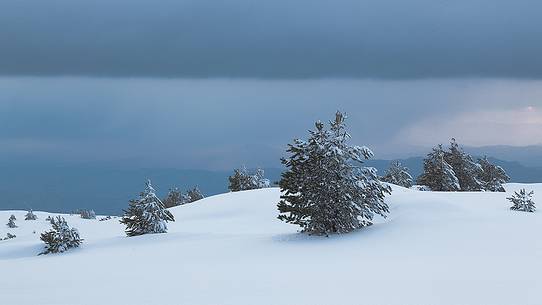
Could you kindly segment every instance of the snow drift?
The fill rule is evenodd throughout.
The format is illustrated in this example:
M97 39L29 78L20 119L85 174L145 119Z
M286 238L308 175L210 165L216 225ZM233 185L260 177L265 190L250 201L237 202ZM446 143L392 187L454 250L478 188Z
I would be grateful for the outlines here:
M118 217L105 221L82 219L77 215L63 215L71 226L78 228L84 241L81 247L58 255L36 256L44 249L38 234L50 228L45 218L51 214L37 211L38 220L24 221L25 211L1 211L0 219L6 223L11 214L16 215L18 228L11 229L4 225L0 230L0 237L8 232L18 235L15 239L0 241L0 290L4 304L70 304L210 304L457 304L540 304L542 300L542 265L541 212L529 213L510 211L507 196L522 187L535 190L535 202L542 206L542 184L530 185L507 184L507 193L455 193L421 192L395 187L392 195L386 199L392 209L388 219L376 219L375 225L349 234L327 237L308 236L297 233L298 228L277 220L277 204L280 194L278 189L266 189L218 195L187 205L170 209L177 221L169 224L169 233L126 238Z

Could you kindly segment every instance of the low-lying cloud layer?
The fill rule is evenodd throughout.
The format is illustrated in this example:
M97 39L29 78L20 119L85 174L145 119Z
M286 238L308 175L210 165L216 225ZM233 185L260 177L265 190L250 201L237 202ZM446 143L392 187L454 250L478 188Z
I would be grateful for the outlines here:
M0 4L0 75L75 75L100 76L186 77L318 78L322 77L385 78L483 77L542 78L542 61L538 60L542 52L542 2L531 0L506 1L480 0L437 1L433 0L333 0L285 0L263 1L241 0L222 1L202 0L159 1L141 0L50 0L2 0Z
M349 112L349 129L353 136L353 143L372 147L380 158L404 157L425 152L428 147L455 137L463 143L476 146L490 144L530 145L542 143L542 83L538 81L472 80L410 81L324 80L273 81L263 80L210 80L71 78L0 78L0 159L9 162L53 162L58 164L100 162L146 166L162 166L186 168L230 168L244 163L248 166L277 166L287 144L295 137L305 137L308 129L313 128L314 120L330 120L337 109Z

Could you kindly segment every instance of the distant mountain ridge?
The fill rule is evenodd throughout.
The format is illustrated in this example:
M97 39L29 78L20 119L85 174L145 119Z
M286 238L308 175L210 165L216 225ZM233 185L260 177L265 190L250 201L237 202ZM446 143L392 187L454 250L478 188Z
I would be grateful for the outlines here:
M93 209L100 214L120 214L127 206L128 200L133 199L143 190L145 179L152 179L159 195L163 198L167 193L169 188L176 186L184 191L193 186L199 186L206 196L228 192L228 177L233 171L184 170L174 169L118 169L107 166L78 166L62 167L30 166L24 167L3 165L0 169L0 210L13 209L30 209L54 212L69 212L79 209ZM513 182L533 183L542 181L542 168L531 167L515 162L489 158L495 163L505 168ZM423 165L423 157L415 157L404 159L399 159L410 171L415 178L421 173ZM376 168L381 176L387 168L392 160L369 160L365 164ZM265 168L266 176L273 182L280 180L281 168Z
M512 163L517 160L522 160L515 163L521 164L527 167L535 167L542 168L542 145L535 145L519 147L515 146L497 145L492 146L476 147L465 147L465 151L473 155L481 156L486 155L500 160L504 160Z

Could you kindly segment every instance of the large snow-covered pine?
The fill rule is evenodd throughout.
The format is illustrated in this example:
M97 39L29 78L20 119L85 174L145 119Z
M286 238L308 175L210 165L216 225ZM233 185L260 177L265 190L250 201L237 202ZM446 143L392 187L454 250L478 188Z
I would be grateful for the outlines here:
M282 159L282 163L287 167L287 171L283 173L279 184L282 192L281 200L278 204L279 219L289 223L301 226L304 232L311 234L326 235L333 233L346 233L365 226L371 225L375 214L384 216L390 211L384 200L385 194L391 192L390 188L379 180L375 169L359 166L367 159L374 155L368 148L348 145L349 135L345 129L345 115L338 111L334 121L330 122L330 128L326 129L323 123L316 121L316 130L311 131L308 141L296 140L288 146L289 157Z
M424 160L423 173L418 178L417 183L428 187L433 191L457 191L461 190L459 182L451 165L446 162L445 157L445 152L442 147L442 145L439 145L433 149L432 153L431 151Z
M129 236L134 236L152 233L167 233L167 221L175 221L173 216L170 211L167 210L161 200L156 195L150 180L147 180L145 190L140 195L139 199L129 201L129 207L125 212L120 222L126 225L125 233Z

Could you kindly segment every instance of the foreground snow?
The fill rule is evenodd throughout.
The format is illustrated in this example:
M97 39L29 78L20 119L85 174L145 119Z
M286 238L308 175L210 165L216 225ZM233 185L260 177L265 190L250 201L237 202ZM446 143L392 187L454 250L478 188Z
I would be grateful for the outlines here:
M85 220L75 216L65 216L70 225L78 228L85 241L81 248L57 255L36 256L43 248L38 234L50 227L44 218L52 214L37 212L39 219L35 221L24 221L24 211L0 211L0 237L11 231L17 238L0 242L0 287L2 304L143 304L257 304L542 304L542 214L509 211L510 204L505 198L511 193L437 193L413 191L396 187L388 200L392 210L390 217L369 228L342 236L312 237L296 233L298 228L276 220L279 189L268 189L219 195L171 210L177 221L169 224L169 233L126 238L117 218L107 221ZM525 186L536 191L534 199L542 210L542 184ZM11 214L15 214L19 228L9 230L5 224ZM506 188L510 192L524 186L510 183Z

